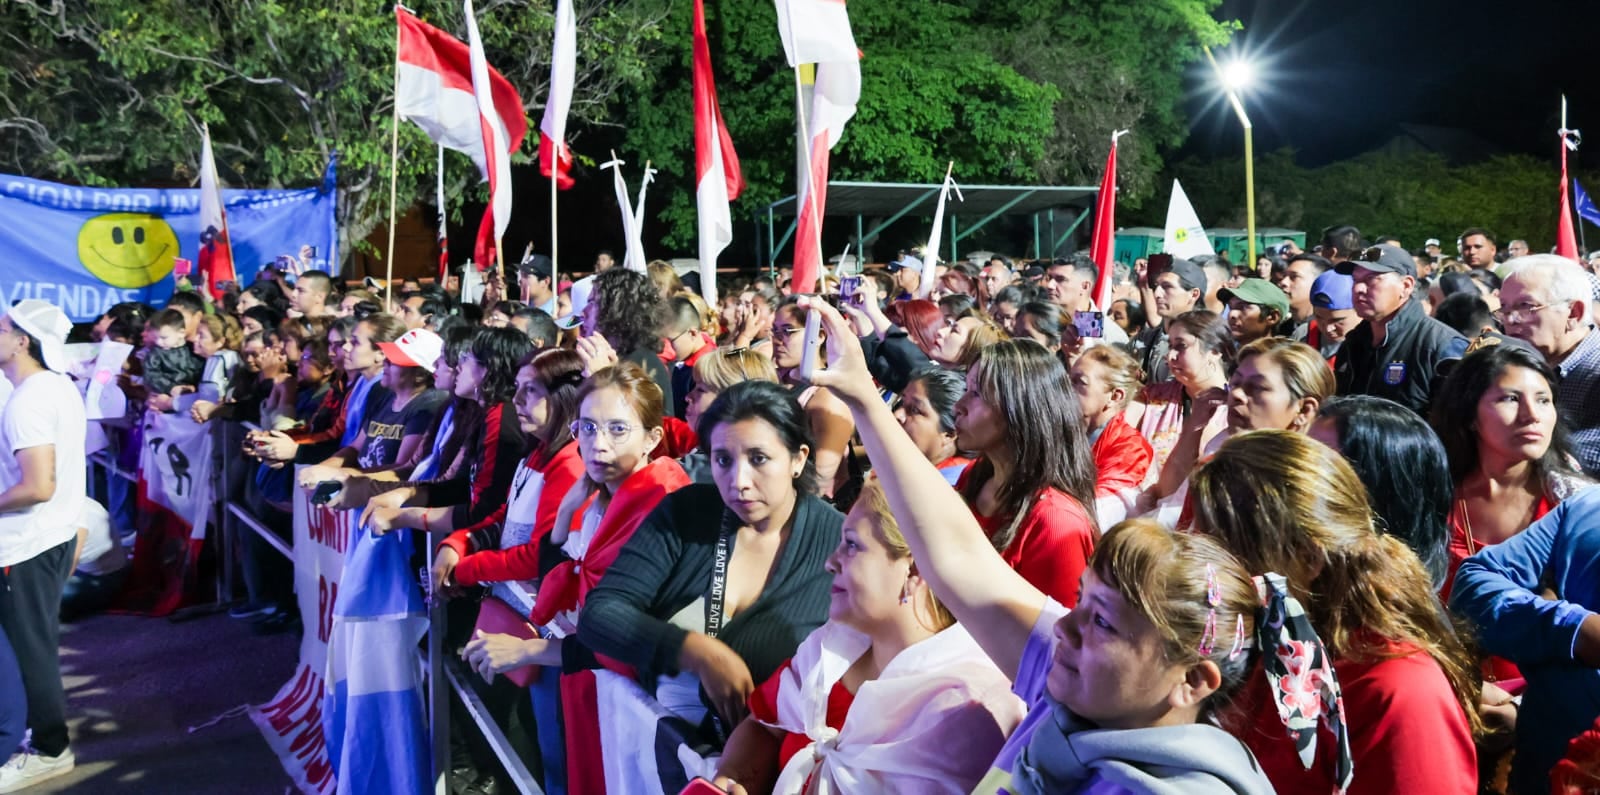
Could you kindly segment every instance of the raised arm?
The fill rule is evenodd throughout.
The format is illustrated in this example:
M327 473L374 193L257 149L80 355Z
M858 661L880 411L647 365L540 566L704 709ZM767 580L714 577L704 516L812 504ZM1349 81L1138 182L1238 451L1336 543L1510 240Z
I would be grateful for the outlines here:
M815 383L830 389L849 407L892 510L913 553L919 573L1002 671L1014 678L1027 641L1046 598L1004 562L980 528L967 505L901 429L871 381L858 339L850 334L846 320L824 302L802 299L810 309L820 312L827 336L828 369L816 372Z

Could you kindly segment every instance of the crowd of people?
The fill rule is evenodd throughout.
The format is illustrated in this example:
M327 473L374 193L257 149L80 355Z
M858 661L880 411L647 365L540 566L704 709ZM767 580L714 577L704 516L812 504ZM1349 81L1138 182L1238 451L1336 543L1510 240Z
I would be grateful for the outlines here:
M712 306L696 278L659 261L638 273L601 258L592 274L556 284L548 258L525 257L512 284L491 274L482 301L462 301L453 284L341 286L314 270L292 280L267 268L240 294L176 293L165 309L119 304L94 325L93 337L136 346L123 385L140 410L177 412L227 428L214 465L268 526L288 537L294 488L360 515L359 533L446 532L436 549L412 534L400 556L470 629L447 642L504 699L532 705L535 769L547 792L596 793L592 726L613 719L573 692L577 673L604 667L640 684L716 764L707 786L726 792L1560 793L1600 791L1600 489L1600 337L1593 312L1600 282L1583 264L1546 254L1500 257L1488 231L1466 229L1457 261L1340 225L1308 250L1282 245L1248 268L1158 255L1113 269L1114 300L1102 316L1093 300L1100 269L1086 256L925 266L920 255L798 286L785 269L728 285ZM24 788L72 767L55 646L59 617L102 607L117 591L113 573L73 550L82 515L82 416L58 411L69 383L50 357L67 333L55 308L25 301L0 320L0 369L16 388L0 419L0 630L1 695L0 744L31 728L32 742L0 769L0 793ZM267 633L298 628L290 569L271 547L247 531L236 546L244 589L230 615ZM101 531L117 539L134 526L125 492L113 491ZM820 322L820 360L807 363L808 318ZM512 583L535 595L529 616L502 590Z

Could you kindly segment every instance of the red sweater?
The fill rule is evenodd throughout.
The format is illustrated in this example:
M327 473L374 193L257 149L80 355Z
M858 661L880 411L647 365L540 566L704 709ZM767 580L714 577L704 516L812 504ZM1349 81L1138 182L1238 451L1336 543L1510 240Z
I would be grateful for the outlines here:
M1393 649L1407 655L1371 663L1335 661L1333 667L1340 682L1355 774L1347 795L1472 795L1477 792L1477 757L1468 722L1439 664L1424 652L1407 645L1396 645ZM1233 732L1251 749L1278 793L1334 793L1333 769L1337 746L1332 734L1319 723L1316 759L1310 770L1303 766L1270 699L1265 676L1253 671L1238 699L1243 730Z
M1002 558L1028 582L1068 608L1074 607L1078 598L1081 578L1093 549L1097 533L1088 513L1074 498L1054 488L1042 490L1029 504L1029 508L1009 546L1001 552ZM977 512L976 505L970 505L978 523L991 538L1012 522L1013 516L987 517ZM977 466L967 468L956 489L964 493L968 478Z
M1096 497L1110 496L1129 488L1136 488L1143 482L1153 461L1153 449L1144 436L1126 422L1120 412L1110 420L1092 445L1092 453L1097 472L1096 483Z
M539 545L553 527L560 504L564 496L583 474L583 465L576 442L569 442L538 470L544 480L538 499L536 518L530 542L505 549L499 549L499 540L508 506L503 504L478 524L451 534L442 545L455 550L461 558L454 572L455 579L462 585L515 580L531 580L538 576ZM533 468L539 456L537 452L523 461L522 466Z

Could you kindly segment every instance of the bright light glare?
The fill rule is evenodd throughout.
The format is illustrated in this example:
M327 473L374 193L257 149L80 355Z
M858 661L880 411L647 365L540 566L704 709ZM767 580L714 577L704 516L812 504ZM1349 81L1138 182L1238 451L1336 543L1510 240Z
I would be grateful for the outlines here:
M1238 91L1248 88L1253 82L1255 78L1255 72L1253 68L1248 62L1241 60L1233 60L1224 66L1222 75L1225 86L1230 90Z

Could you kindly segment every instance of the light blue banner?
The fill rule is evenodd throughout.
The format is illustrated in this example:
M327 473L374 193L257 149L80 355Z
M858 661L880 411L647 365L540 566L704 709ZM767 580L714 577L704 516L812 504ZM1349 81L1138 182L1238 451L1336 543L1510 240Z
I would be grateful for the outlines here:
M173 291L172 269L177 256L197 262L200 242L198 189L114 189L72 186L17 176L0 175L0 292L7 306L20 299L37 298L59 305L74 322L92 321L115 303L138 300L160 306ZM335 160L330 160L320 186L296 190L223 190L235 266L241 283L248 284L260 267L287 255L300 262L303 250L311 268L338 273Z

